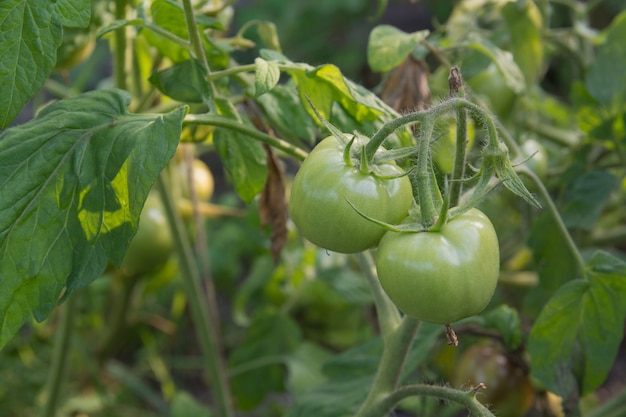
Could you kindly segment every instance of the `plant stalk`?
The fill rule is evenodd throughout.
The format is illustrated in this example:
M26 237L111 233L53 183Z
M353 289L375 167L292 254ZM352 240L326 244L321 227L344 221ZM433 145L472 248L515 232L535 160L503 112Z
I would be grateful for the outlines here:
M361 406L355 417L380 417L386 415L389 410L383 412L382 407L387 403L387 399L394 391L399 381L404 363L419 325L419 321L405 315L399 326L383 338L384 342L384 349L374 382L365 401Z
M77 294L75 293L68 297L65 303L60 308L60 322L54 345L51 368L46 384L46 390L45 403L40 415L42 417L53 417L55 415L67 362L67 358L70 351L69 347L73 330L73 323L76 312L76 300Z
M115 30L114 35L115 44L114 65L114 82L116 87L123 90L127 90L126 75L126 32L127 28L124 26ZM126 13L127 0L115 0L115 19L120 20L125 19Z
M215 402L217 407L217 416L230 417L234 415L224 359L222 352L219 331L219 320L216 313L216 309L209 305L205 296L206 292L202 284L201 276L195 261L192 248L181 217L162 173L157 180L157 188L160 193L179 257L183 284L186 292L195 326L196 334L202 350L206 367L211 379Z
M244 134L252 139L260 141L297 159L303 161L308 156L307 152L283 140L271 136L235 120L229 119L211 114L188 114L184 120L184 124L200 124L221 127L239 132Z
M191 1L192 0L182 0L184 14L191 45L195 58L201 61L204 67L210 72L210 67L207 60L201 40Z
M486 407L477 400L475 391L463 391L443 386L439 386L424 384L417 384L400 387L396 390L381 403L381 410L387 409L382 413L386 413L402 400L412 396L429 396L434 397L448 401L455 402L462 405L468 409L472 416L483 417L494 417L494 414ZM376 414L379 416L385 415L383 414Z
M417 196L419 200L421 219L422 223L426 225L430 225L438 214L433 199L433 186L437 185L432 183L431 168L430 142L434 126L433 119L428 119L423 121L418 145L419 149L417 165L417 186L419 191Z
M375 266L371 251L357 253L357 259L359 263L360 267L367 279L374 302L377 314L377 318L380 329L383 336L389 334L401 324L401 318L398 309L388 297L381 285L375 272Z
M462 181L465 175L466 151L468 140L468 134L467 130L468 124L468 115L466 109L461 108L456 111L456 142L454 163L449 193L449 204L453 206L457 206L462 190ZM463 80L461 76L459 68L455 66L450 71L449 83L450 87L450 96L454 97L455 95L464 96L464 91Z

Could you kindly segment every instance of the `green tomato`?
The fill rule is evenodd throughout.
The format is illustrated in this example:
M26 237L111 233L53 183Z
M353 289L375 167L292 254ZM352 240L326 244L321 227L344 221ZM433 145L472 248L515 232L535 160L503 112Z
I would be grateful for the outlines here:
M199 201L209 201L213 194L214 190L214 178L208 166L201 159L193 159L192 162L191 169L195 191L197 197ZM180 176L180 185L183 197L188 199L192 198L189 191L188 170L188 166L182 162L177 166Z
M358 160L353 167L345 162L343 156L344 147L335 137L328 137L319 143L304 162L295 177L290 195L289 208L291 218L303 236L314 244L332 251L344 253L356 253L375 246L385 233L385 229L363 218L349 205L348 200L363 213L387 223L396 223L406 217L413 198L411 183L406 175L391 179L382 179L371 174L363 174L357 165ZM404 172L394 163L389 161L374 168L382 176L398 176ZM363 145L356 140L353 149Z
M499 348L493 345L485 344L479 344L471 347L463 353L456 364L453 379L453 385L460 387L475 386L482 382L487 387L476 397L482 402L489 405L490 409L497 415L503 417L522 417L527 413L534 401L534 390L527 371L510 358Z
M483 310L492 298L499 275L499 248L496 233L489 219L477 209L471 209L446 223L439 232L413 232L407 233L387 232L380 242L376 261L380 282L388 296L405 314L424 321L441 324L447 324L477 314Z
M137 276L155 271L166 263L174 247L169 225L162 206L159 196L151 192L148 197L144 206L141 214L137 232L130 245L120 269L126 276Z

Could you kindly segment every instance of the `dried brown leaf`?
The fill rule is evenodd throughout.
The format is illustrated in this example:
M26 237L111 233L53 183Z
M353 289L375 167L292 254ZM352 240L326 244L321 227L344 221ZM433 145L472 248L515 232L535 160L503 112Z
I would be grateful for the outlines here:
M278 262L281 251L287 240L287 204L285 194L284 176L282 167L278 158L269 146L264 145L267 156L267 164L268 172L266 184L260 197L259 211L262 225L271 228L271 251L274 262Z
M381 96L382 100L400 113L425 110L430 106L431 100L431 94L428 85L428 68L424 62L416 60L410 55L402 64L392 70L389 74L384 86Z

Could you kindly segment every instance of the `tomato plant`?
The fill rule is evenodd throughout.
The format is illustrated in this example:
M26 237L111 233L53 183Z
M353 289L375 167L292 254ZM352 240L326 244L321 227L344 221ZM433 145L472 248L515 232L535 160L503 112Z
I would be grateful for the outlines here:
M484 417L526 409L530 400L508 397L481 402L500 381L532 380L541 389L536 412L549 391L561 400L563 416L623 415L624 382L614 376L624 358L626 247L625 52L626 5L614 0L481 0L394 2L358 0L346 2L235 2L224 0L62 0L3 0L0 85L0 359L0 410L0 415L178 417L255 415L261 417L380 417L403 412L425 417L454 415L457 406ZM486 390L473 390L469 375L457 381L436 369L438 346L448 341L459 354L470 351L476 334L496 340L508 349L474 355L470 362L484 362ZM512 370L509 376L489 382L494 370ZM398 17L415 16L405 27Z
M405 313L420 320L442 324L448 324L479 313L483 310L491 299L497 283L499 272L499 250L497 236L489 219L477 209L472 209L448 222L440 231L407 233L389 232L384 236L379 245L376 262L379 278L384 289L394 303Z
M385 232L383 228L360 217L350 205L352 203L366 214L375 215L383 221L396 222L405 217L412 202L412 194L410 182L401 169L393 163L380 164L372 167L372 172L362 172L359 166L360 162L351 157L344 159L344 146L334 137L328 137L318 144L305 161L295 177L291 190L289 205L290 215L304 237L323 248L342 253L351 253L360 252L376 245ZM355 141L351 147L358 149L361 141Z

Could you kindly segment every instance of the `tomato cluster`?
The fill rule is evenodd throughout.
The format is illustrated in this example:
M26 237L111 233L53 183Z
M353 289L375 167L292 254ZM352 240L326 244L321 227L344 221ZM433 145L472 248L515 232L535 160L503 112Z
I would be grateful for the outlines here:
M303 235L309 240L319 246L335 252L348 253L357 253L376 246L385 232L384 228L363 218L351 207L350 202L366 215L373 216L385 222L394 223L404 219L413 200L410 180L405 176L401 176L402 170L393 162L377 165L377 172L362 173L358 161L344 158L344 147L336 138L331 136L321 141L308 156L295 177L290 196L289 208L292 219ZM358 149L361 143L356 139L351 148Z
M409 210L413 202L413 188L410 180L394 162L385 162L362 170L362 156L350 154L350 149L365 149L358 140L348 148L333 136L320 142L303 163L295 178L290 196L289 207L292 220L306 239L328 250L346 253L355 253L378 246L376 262L381 285L392 301L407 315L429 322L446 324L477 314L485 308L494 293L499 273L499 250L497 237L491 222L482 212L473 208L455 217L436 230L404 231L388 231L382 224L395 224L410 221Z

